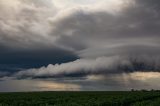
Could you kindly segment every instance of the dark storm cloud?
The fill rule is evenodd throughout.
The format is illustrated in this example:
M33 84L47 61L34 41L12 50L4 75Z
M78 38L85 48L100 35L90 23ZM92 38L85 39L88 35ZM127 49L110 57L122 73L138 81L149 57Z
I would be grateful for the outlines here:
M140 72L159 72L160 68L159 61L160 63L160 56L141 55L135 56L137 55L130 56L132 55L126 56L127 55L123 56L105 57L100 57L96 59L81 59L71 62L60 64L53 65L49 65L46 67L42 67L38 69L32 69L21 71L15 74L14 77L19 78L61 78L70 77L68 78L81 77L85 77L89 75L102 75L117 74L125 73Z
M70 15L59 20L55 22L53 21L52 25L56 25L56 26L52 31L52 35L60 35L60 39L56 40L59 45L64 45L68 47L80 50L79 52L78 50L79 55L83 57L90 57L95 53L98 51L101 52L94 57L96 57L105 55L105 53L108 54L108 52L112 52L112 49L119 48L119 46L123 46L127 48L118 51L121 52L129 50L134 46L133 51L132 49L133 53L141 51L142 52L144 51L140 49L147 49L151 48L151 49L156 47L159 51L159 41L160 43L159 34L159 30L160 24L159 17L160 19L159 9L157 8L159 5L158 1L154 1L150 3L152 1L142 1L136 0L135 3L126 8L121 12L116 14L112 14L105 11L91 12L86 11L82 9L75 11ZM152 50L148 50L148 54L151 51L156 54L156 52L154 48L153 52ZM130 45L128 49L126 45ZM138 47L138 50L134 48ZM115 54L114 50L112 54Z
M56 11L56 9L50 0L44 2L43 0L34 1L32 0L22 0L8 1L2 0L0 4L0 9L1 7L0 14L0 51L1 49L0 56L0 71L5 72L13 72L28 68L37 67L47 66L49 64L63 63L65 62L72 61L78 58L78 56L73 52L72 51L62 47L58 47L58 45L54 44L54 37L48 38L48 31L50 26L48 26L47 18L54 15Z
M67 62L72 61L78 58L78 56L77 56L73 53L72 52L57 48L54 48L54 50L48 48L46 49L35 50L29 51L30 50L24 51L9 51L1 52L0 55L1 61L0 59L1 68L0 66L1 71L12 71L10 70L16 71L21 70L27 68L37 67L46 66L49 64L63 63Z
M82 77L94 74L99 74L118 73L140 71L156 71L156 73L160 69L158 64L160 55L160 44L159 46L160 38L160 30L159 32L160 22L159 20L160 16L159 9L160 5L158 0L133 0L135 1L128 0L128 4L123 4L125 8L119 9L122 11L114 12L109 12L104 9L99 9L98 11L90 9L81 7L68 9L61 11L49 11L51 7L47 5L46 7L42 6L42 1L41 1L35 5L28 5L28 3L22 3L24 7L19 12L18 10L18 15L22 15L18 25L14 18L13 22L8 21L2 18L1 25L4 29L0 29L2 45L4 45L6 49L4 52L5 56L10 58L3 58L1 54L2 59L1 63L9 62L16 63L34 63L41 64L41 62L45 64L54 64L49 66L37 69L34 67L14 74L14 76L19 77L43 78L48 77ZM15 50L15 56L13 52L5 52L9 49ZM66 63L62 62L73 61ZM56 63L63 63L59 64L54 65ZM49 14L53 12L54 15ZM76 60L78 57L81 59ZM16 17L15 15L10 17ZM31 3L35 4L35 2Z
M158 0L95 0L91 1L83 0L78 1L72 0L13 0L15 1L7 0L1 0L0 5L0 87L0 91L41 90L74 90L72 89L81 90L130 90L131 88L140 89L146 88L147 89L159 89L160 87L157 83L159 83L160 73L160 29L159 31L160 25L160 1Z
M160 68L159 64L160 58L159 40L160 40L159 31L160 23L159 19L160 15L158 11L158 7L160 6L158 1L149 1L138 0L132 4L119 13L115 14L109 13L105 11L101 11L95 12L86 11L82 9L71 12L70 15L65 16L57 20L50 21L50 24L57 26L52 28L51 36L59 36L59 39L55 42L59 45L61 45L66 48L70 48L77 51L75 52L82 58L75 61L62 64L52 65L38 69L31 69L18 72L15 76L21 77L42 78L53 77L51 78L62 77L82 77L95 74L97 75L115 73L125 73L138 71L149 72L159 72Z

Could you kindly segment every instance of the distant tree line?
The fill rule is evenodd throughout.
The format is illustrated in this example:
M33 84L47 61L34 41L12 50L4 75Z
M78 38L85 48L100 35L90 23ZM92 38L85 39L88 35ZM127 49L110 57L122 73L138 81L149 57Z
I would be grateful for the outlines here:
M160 91L160 90L150 89L152 90L142 89L139 90L135 89L131 89L132 92L137 91L141 91L145 92L152 91Z

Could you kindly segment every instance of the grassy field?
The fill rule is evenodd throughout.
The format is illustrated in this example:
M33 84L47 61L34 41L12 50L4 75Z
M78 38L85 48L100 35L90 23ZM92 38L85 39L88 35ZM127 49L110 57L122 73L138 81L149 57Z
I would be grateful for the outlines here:
M0 93L0 106L160 106L160 92L153 91L147 92L137 91L133 91L135 92L38 92L12 93Z

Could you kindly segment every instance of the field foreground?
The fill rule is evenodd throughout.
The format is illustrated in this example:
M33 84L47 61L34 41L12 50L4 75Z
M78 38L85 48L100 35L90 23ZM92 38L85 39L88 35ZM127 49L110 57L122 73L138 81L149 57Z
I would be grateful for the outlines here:
M156 91L145 92L139 91L136 91L132 92L35 92L15 93L0 93L0 106L160 106L160 92Z

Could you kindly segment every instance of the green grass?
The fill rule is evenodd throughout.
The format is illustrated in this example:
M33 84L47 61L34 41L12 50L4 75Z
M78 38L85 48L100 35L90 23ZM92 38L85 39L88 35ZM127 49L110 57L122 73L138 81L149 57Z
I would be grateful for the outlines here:
M135 103L130 106L159 106L160 104L160 98L156 98L151 100L146 100L138 102Z
M12 93L0 93L0 106L159 106L160 102L160 92L153 91L151 92L146 92L136 91L134 92L38 92Z

